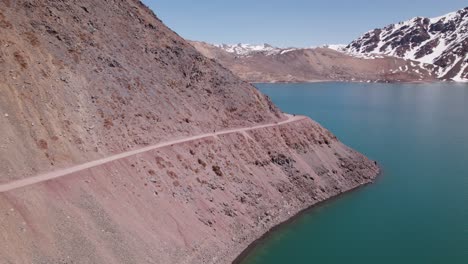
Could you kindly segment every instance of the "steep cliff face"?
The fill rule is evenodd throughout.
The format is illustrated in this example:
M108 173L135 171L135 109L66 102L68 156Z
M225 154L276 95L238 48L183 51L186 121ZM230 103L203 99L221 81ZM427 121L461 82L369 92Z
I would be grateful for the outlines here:
M372 30L350 43L346 48L349 53L366 55L373 54L382 54L404 58L419 61L423 63L436 65L438 77L442 79L451 79L457 81L468 81L468 7L440 17L432 18L427 18L417 17L410 20L390 25L384 28Z
M34 184L0 193L0 255L4 263L229 263L248 245L271 227L285 220L302 209L342 192L372 181L379 170L373 162L340 143L333 135L311 120L306 119L281 125L203 138L125 157L55 179ZM269 123L274 124L287 118L269 100L250 85L240 80L217 63L203 56L184 40L171 31L137 0L70 1L8 0L0 3L0 185L93 160L166 141L210 132Z
M280 120L279 112L267 99L249 85L239 80L216 63L204 57L178 36L167 28L145 8L134 1L32 1L1 1L0 6L1 31L0 46L0 125L0 154L2 158L0 165L0 182L100 157L172 138L230 127L246 126L254 123Z
M203 54L218 61L244 80L251 82L302 82L325 81L351 81L374 82L394 82L403 81L407 82L418 81L434 81L436 77L433 73L433 66L423 66L420 62L387 56L357 56L328 48L296 48L282 49L269 46L258 46L236 45L232 46L222 45L217 46L201 42L191 41L192 45Z

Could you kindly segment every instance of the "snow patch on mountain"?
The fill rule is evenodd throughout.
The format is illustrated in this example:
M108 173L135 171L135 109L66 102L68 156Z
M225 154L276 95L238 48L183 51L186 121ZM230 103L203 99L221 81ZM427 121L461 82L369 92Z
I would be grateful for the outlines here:
M261 54L269 56L273 55L284 54L298 49L296 48L282 48L271 46L273 45L265 44L258 45L252 44L246 44L240 43L238 44L214 44L216 47L220 48L229 53L234 54L238 56L250 56L256 54Z
M410 20L390 25L384 28L372 30L366 33L362 36L345 47L337 50L342 51L355 56L372 56L376 54L399 57L405 59L418 61L422 63L434 65L437 69L436 71L439 78L448 80L461 81L468 80L468 7L458 11L434 18L416 17Z
M320 46L323 48L328 48L336 51L340 51L340 52L345 50L347 45L343 44L328 44Z

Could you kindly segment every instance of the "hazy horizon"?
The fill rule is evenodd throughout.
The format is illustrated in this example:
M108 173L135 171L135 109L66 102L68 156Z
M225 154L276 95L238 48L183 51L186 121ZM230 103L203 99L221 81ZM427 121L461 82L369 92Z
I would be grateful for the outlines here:
M164 23L183 37L187 39L219 44L233 44L240 43L261 44L266 43L280 47L306 47L327 44L347 44L367 31L394 23L407 20L417 16L430 17L436 17L466 7L467 3L463 0L417 0L411 1L395 0L391 2L382 1L369 3L365 0L348 1L342 0L329 1L325 0L308 1L302 0L289 1L287 6L280 0L258 0L254 2L242 0L228 2L211 0L199 1L180 0L176 2L168 0L142 0L145 4L149 6Z

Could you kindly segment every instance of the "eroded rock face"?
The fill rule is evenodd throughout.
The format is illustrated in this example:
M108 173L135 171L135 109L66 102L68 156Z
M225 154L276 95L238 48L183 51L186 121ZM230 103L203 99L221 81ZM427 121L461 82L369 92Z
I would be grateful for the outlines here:
M287 219L302 209L340 193L372 181L378 172L376 165L365 157L341 144L332 134L311 120L302 120L293 123L241 133L235 133L178 144L117 160L56 179L0 193L0 256L4 263L229 263L248 245L271 227ZM277 122L285 118L275 106L252 86L240 80L217 63L203 56L184 40L168 29L141 2L132 0L26 1L0 1L0 184L21 179L169 140L225 129Z
M458 11L436 18L425 18L417 17L405 22L390 25L382 29L376 29L365 34L363 36L352 42L346 47L347 51L356 54L382 54L414 60L438 66L438 77L442 79L451 79L457 81L464 81L468 80L468 7Z
M36 1L0 1L1 36L0 41L0 131L0 182L11 180L78 163L177 137L187 136L229 127L241 127L263 122L272 122L282 118L275 106L255 89L242 81L213 61L204 57L182 39L163 25L150 11L137 1Z

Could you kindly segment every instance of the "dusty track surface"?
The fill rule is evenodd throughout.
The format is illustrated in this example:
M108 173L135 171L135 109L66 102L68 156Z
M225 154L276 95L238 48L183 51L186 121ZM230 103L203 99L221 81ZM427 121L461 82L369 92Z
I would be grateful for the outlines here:
M211 133L207 133L195 136L172 140L164 142L154 145L122 153L104 158L79 165L56 171L51 172L28 178L11 182L6 184L0 185L0 192L5 192L42 182L66 176L73 173L94 167L105 164L110 162L142 153L176 144L178 144L215 136L223 135L248 131L258 129L279 126L285 124L302 120L307 117L301 116L293 116L287 115L288 119L280 122L255 126L249 127L232 129Z

